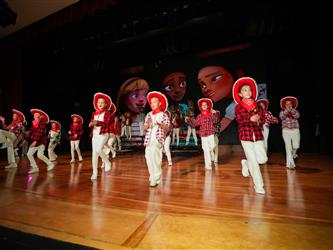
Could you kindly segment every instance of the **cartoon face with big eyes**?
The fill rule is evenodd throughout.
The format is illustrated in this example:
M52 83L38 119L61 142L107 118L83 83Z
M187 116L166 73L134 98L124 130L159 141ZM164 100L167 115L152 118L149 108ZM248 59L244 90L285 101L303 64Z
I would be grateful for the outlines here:
M186 92L187 87L186 78L185 74L181 72L173 72L165 77L162 81L161 92L162 92L166 95L168 99L170 99L175 102L178 102L182 100Z
M143 111L147 103L147 95L149 88L147 81L141 78L137 77L133 77L125 81L122 85L118 93L117 100L117 106L120 111L123 112L129 111L135 114L137 114Z
M220 101L224 98L228 97L231 93L232 88L234 81L232 76L230 72L223 67L219 66L208 66L201 69L198 74L198 82L201 87L201 89L203 96L209 98L214 102Z
M146 89L139 89L137 90L136 90L129 92L125 98L125 102L129 110L134 113L139 113L145 108L147 101L147 96L148 90Z

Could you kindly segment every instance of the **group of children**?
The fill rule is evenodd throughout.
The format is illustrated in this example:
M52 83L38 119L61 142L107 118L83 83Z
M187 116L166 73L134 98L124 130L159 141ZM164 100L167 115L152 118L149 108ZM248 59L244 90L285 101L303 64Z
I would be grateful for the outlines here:
M267 162L267 144L270 124L279 123L277 119L267 110L269 101L265 99L257 100L258 92L255 80L249 77L242 77L235 82L233 88L233 97L236 104L235 111L236 120L238 124L238 134L246 159L241 160L242 172L243 177L252 176L255 192L261 194L265 193L263 181L259 165ZM143 129L145 133L144 145L146 162L148 167L150 187L155 187L161 182L162 170L162 156L164 151L168 160L168 166L172 165L170 149L171 135L176 125L168 110L168 102L165 95L157 91L148 92L147 98L151 111L145 116ZM111 170L111 163L109 157L111 151L113 159L116 154L113 146L116 141L120 147L121 122L115 115L116 108L112 101L110 96L99 92L94 95L93 104L95 110L92 114L88 127L91 128L92 148L92 181L98 178L98 159L101 158L103 170L107 172ZM21 145L29 141L30 145L27 155L31 166L29 174L37 173L39 170L33 156L36 152L39 159L46 163L48 172L54 168L53 161L57 159L54 149L60 143L61 133L61 124L55 120L50 121L48 115L40 109L30 109L34 118L29 132L24 139ZM185 121L188 125L188 134L193 133L194 139L197 145L197 139L193 130L199 126L205 166L206 170L212 170L212 162L216 164L218 160L218 149L220 112L213 109L213 101L208 98L200 98L197 103L201 113L195 117L193 112L189 112L189 115L185 117ZM297 97L288 96L281 99L280 103L282 110L279 116L282 121L282 133L286 150L286 166L290 169L294 169L300 140L300 135L298 119L300 114L296 109L298 104ZM0 130L0 141L2 149L7 146L9 167L18 167L15 161L14 148L23 128L22 124L26 121L23 113L13 108L13 122L6 127L4 118L0 117L4 128ZM68 133L71 147L71 163L75 162L75 150L79 161L83 161L79 146L80 140L83 133L83 118L77 114L71 114L73 122ZM46 132L46 126L50 122L52 129L49 132L48 159L44 154L47 139Z

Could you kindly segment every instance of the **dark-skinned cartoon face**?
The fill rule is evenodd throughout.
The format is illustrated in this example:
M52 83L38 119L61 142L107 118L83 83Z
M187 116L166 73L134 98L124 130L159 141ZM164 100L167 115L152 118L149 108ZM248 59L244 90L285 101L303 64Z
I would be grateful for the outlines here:
M170 99L175 102L178 102L182 100L186 92L187 88L186 77L184 73L180 72L173 72L165 77L162 81L161 92L162 92L166 95L168 99Z
M226 97L230 96L232 88L234 81L232 76L230 72L224 68L220 66L208 66L201 69L198 74L198 82L200 85L203 96L209 98L214 102L219 101Z

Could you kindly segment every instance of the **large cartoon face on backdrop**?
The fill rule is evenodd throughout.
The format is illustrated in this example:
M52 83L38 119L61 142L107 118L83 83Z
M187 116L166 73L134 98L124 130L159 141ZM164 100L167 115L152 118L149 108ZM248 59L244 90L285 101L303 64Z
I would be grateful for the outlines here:
M212 101L217 102L227 97L231 97L231 92L234 80L231 74L228 70L223 67L219 66L206 66L199 71L197 78L200 85L203 96L211 99Z
M119 108L121 112L129 111L132 113L137 114L141 112L145 109L147 102L147 94L149 90L149 86L146 80L143 79L138 77L134 77L127 80L122 84L119 90L117 98L117 104L118 110Z
M169 74L163 78L162 82L161 91L163 93L167 96L167 98L173 102L181 102L184 97L186 93L187 88L186 77L184 73L180 72L171 72L173 73Z

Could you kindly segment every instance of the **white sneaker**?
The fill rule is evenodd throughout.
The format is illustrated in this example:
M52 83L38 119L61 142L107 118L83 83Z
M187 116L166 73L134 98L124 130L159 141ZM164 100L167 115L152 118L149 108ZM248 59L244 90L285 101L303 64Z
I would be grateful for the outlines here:
M156 187L157 185L157 183L153 181L150 181L150 187Z
M10 163L9 165L5 166L6 169L11 168L17 168L17 164L15 163Z
M47 171L51 171L55 166L54 162L53 164L52 162L49 166L48 164Z
M244 177L248 177L249 175L249 170L247 166L247 160L243 159L242 161L241 159L242 170L242 174Z
M205 166L205 169L208 170L212 170L212 166Z
M101 167L102 168L106 167L105 166L105 163L103 161Z
M97 178L97 174L95 173L93 173L91 177L91 180L96 180Z
M116 151L113 151L112 156L112 158L115 158L116 156Z
M263 187L259 188L255 188L256 193L261 194L265 194L265 191Z
M73 159L71 159L70 163L74 163L76 161Z
M110 162L106 162L105 165L104 171L107 172L109 172L111 169L111 163Z
M172 162L170 162L169 161L168 166L172 166Z
M79 160L80 162L84 160L83 159L82 157L79 157Z
M37 167L32 167L28 172L28 174L32 174L37 173L39 172L39 168Z

